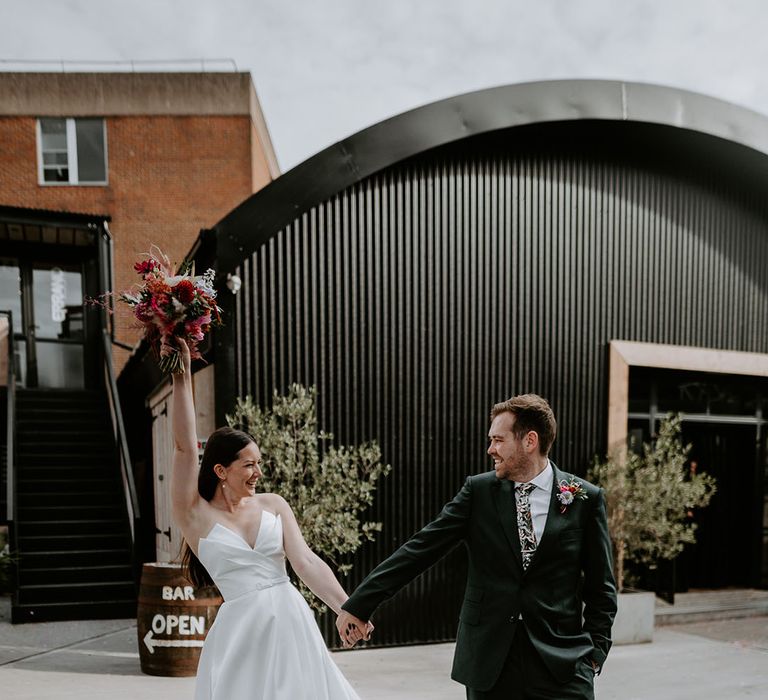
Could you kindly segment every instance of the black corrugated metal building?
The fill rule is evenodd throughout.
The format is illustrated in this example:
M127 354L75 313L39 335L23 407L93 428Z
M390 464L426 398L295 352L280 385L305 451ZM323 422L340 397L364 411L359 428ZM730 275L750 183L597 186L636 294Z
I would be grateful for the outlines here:
M661 413L681 409L698 464L722 482L717 500L701 518L700 543L680 560L680 587L768 586L764 409L768 388L768 118L711 98L663 87L603 81L558 81L496 88L442 101L375 125L316 155L246 200L200 239L196 257L215 263L223 284L220 300L230 321L216 336L214 351L218 424L240 394L264 402L294 381L318 386L320 423L343 444L376 438L394 469L378 490L373 515L384 522L383 533L357 555L349 588L435 514L460 487L466 475L489 469L485 438L491 404L517 393L533 391L549 398L560 424L552 458L563 468L583 474L593 457L629 432L646 438ZM377 619L377 642L389 644L453 639L463 586L464 554L457 550L383 607ZM723 524L746 533L736 549L723 540ZM244 287L234 296L223 285L228 273L241 277Z

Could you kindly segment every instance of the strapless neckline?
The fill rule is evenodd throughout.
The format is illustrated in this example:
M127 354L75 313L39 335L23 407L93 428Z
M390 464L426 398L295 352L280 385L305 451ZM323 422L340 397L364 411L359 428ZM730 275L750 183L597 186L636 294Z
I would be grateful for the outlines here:
M200 541L206 541L210 540L211 536L217 527L222 529L235 537L250 551L256 551L263 531L265 530L264 523L264 515L268 514L279 521L280 515L267 510L263 510L259 528L253 547L237 532L219 522L214 523L214 524L205 537L200 538Z

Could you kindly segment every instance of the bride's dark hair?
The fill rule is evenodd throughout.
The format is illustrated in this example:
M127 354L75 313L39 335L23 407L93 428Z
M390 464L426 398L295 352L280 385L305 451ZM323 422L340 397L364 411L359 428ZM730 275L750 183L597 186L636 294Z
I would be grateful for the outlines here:
M254 438L247 433L227 427L216 429L209 437L204 451L198 476L198 494L208 502L214 497L219 480L214 470L216 463L227 467L236 459L239 452L250 444L255 442ZM184 540L182 559L182 572L197 588L213 585L213 581L205 568L186 542Z

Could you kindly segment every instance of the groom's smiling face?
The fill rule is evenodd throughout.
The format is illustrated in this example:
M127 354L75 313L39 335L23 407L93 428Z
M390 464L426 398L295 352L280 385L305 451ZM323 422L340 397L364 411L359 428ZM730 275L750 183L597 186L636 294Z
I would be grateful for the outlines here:
M494 462L494 467L497 478L515 481L523 481L530 471L531 459L529 452L525 448L524 443L528 438L524 435L521 439L514 434L515 416L512 412L503 412L495 417L488 432L489 444L487 452Z

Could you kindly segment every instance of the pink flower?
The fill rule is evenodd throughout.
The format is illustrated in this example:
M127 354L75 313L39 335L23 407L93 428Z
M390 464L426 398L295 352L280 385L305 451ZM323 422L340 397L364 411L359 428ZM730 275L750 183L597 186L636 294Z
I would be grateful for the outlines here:
M168 321L168 315L164 309L170 302L170 298L165 292L151 296L151 307L155 314L161 321Z
M134 314L137 319L143 323L151 322L153 319L153 315L152 311L151 306L148 302L144 301L139 303L135 307Z
M186 336L191 339L198 342L204 340L204 334L202 328L202 324L197 321L188 321L185 325Z

